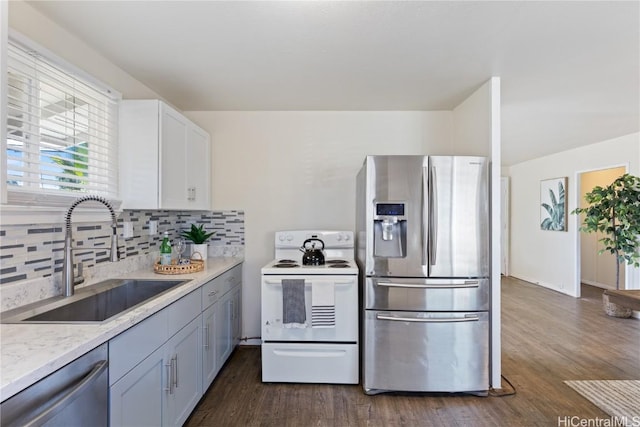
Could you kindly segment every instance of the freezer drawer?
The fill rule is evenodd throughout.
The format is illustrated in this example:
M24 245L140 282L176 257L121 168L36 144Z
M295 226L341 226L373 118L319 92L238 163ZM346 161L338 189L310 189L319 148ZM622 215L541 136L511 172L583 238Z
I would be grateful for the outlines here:
M316 344L300 343L296 344L284 343L262 343L262 382L271 382L316 383L335 383L358 384L359 378L359 353L357 344Z
M489 309L489 279L430 279L374 278L367 277L365 281L365 309L386 310L433 311L484 311Z
M363 373L363 386L366 393L371 394L383 391L442 392L456 392L487 391L489 386L489 318L486 312L426 313L366 310L365 315L364 330Z

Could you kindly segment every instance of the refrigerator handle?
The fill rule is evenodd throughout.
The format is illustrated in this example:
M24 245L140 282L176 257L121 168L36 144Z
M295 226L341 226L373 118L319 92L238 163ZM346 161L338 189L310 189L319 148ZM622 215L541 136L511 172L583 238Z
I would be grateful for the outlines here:
M428 262L428 224L427 222L429 217L428 212L430 200L429 201L430 196L426 196L429 187L428 178L428 172L427 167L423 166L422 177L422 186L421 199L422 205L421 234L422 256L422 265L426 266Z
M390 316L383 314L377 314L375 319L380 320L396 321L407 322L430 323L442 323L465 322L472 322L479 321L479 316L471 316L448 318L424 318L404 317L400 317Z
M428 229L429 241L429 262L431 266L436 265L437 245L437 211L438 213L437 204L437 189L436 170L435 166L430 167L429 204L429 225Z

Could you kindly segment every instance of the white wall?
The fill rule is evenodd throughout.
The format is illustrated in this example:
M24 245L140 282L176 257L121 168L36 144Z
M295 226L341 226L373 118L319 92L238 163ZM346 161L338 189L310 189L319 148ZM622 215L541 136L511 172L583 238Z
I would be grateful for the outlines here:
M99 80L120 92L124 98L161 98L158 94L134 78L126 72L111 62L82 40L78 38L22 0L13 0L8 2L8 8L9 26L12 30L16 30L33 41L84 71ZM114 26L114 31L117 31L117 22Z
M579 246L578 231L579 223L577 215L568 214L568 232L540 231L540 180L564 176L568 177L567 200L569 213L578 206L578 177L581 172L620 166L626 166L629 173L636 175L640 174L640 132L628 135L518 164L508 168L511 179L511 243L510 259L511 275L576 297L579 291L578 256ZM628 288L640 288L640 275L637 269L626 268Z
M492 77L453 110L454 131L454 141L451 154L486 156L491 160L491 200L490 205L492 214L491 225L491 335L490 339L491 367L491 374L490 385L494 388L501 388L501 298L500 275L501 245L500 210L501 141L500 130L500 77Z
M317 228L355 230L355 178L366 154L422 154L429 153L446 154L450 149L452 138L452 112L186 112L187 116L211 133L213 146L213 209L240 209L245 211L245 259L243 299L244 336L260 336L260 268L273 258L273 236L275 230Z

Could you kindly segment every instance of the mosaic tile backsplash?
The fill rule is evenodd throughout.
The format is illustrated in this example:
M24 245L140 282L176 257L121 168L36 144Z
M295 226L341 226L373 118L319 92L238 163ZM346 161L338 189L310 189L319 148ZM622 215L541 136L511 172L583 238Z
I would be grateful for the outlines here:
M163 232L168 231L172 240L178 237L183 230L189 229L192 223L203 224L207 231L216 233L209 239L210 251L216 253L228 247L244 246L244 211L185 212L179 211L140 211L124 210L118 217L119 251L121 260L140 255L154 254L158 252ZM62 271L65 226L62 222L57 224L3 225L0 229L0 285L20 281L49 277ZM109 221L103 222L73 224L73 232L74 246L105 248L96 250L86 250L78 249L74 251L74 262L82 261L84 268L90 268L109 261L110 234L111 230ZM123 222L131 222L133 226L133 237L123 239ZM149 221L157 221L158 233L149 235Z

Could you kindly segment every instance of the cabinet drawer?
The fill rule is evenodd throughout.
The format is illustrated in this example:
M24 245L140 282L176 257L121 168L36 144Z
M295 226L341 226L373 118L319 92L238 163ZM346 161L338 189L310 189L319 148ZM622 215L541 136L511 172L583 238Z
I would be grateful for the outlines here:
M220 279L220 276L208 282L202 286L202 309L205 310L218 300L224 294L223 287L223 283Z
M235 286L241 283L242 279L242 272L241 265L238 265L205 284L202 288L202 309L204 310L220 299L225 294Z
M167 310L162 310L119 335L109 341L109 385L113 384L154 351L166 342L169 337L167 331L168 314Z
M166 310L168 313L168 338L169 338L179 331L201 313L201 287L171 304Z
M223 293L226 293L236 285L241 283L242 279L242 272L241 265L238 265L227 271L217 278L220 279L222 283L223 289Z

